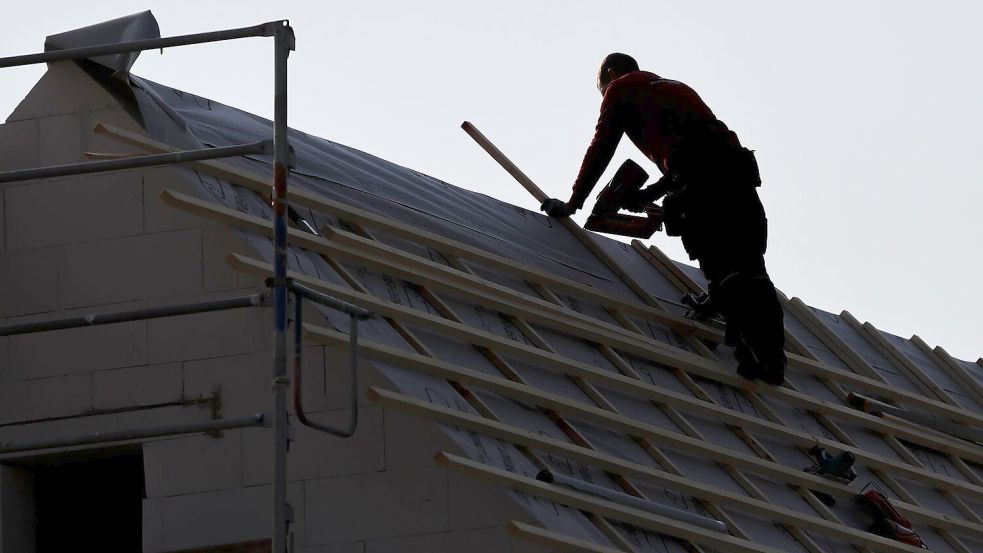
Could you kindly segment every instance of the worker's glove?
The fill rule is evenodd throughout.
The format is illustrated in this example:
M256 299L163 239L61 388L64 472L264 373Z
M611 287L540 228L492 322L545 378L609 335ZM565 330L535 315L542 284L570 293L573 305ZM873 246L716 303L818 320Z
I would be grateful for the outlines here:
M643 211L646 207L650 206L660 199L673 187L674 183L673 179L669 176L663 176L657 181L651 184L635 193L628 196L622 202L622 207L629 211L638 213Z
M643 193L645 191L641 191L628 195L621 200L621 208L634 213L640 213L647 207L653 204Z
M545 200L541 206L541 211L543 211L549 216L555 218L560 218L567 217L576 212L576 208L573 207L566 202L555 198Z

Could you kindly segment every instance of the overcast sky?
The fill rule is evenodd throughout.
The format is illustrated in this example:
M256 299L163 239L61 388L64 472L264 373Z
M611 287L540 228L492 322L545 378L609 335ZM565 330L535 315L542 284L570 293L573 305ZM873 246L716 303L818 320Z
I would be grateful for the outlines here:
M458 128L462 120L472 121L549 194L566 198L593 130L600 98L593 83L599 61L612 50L630 53L646 69L690 84L759 157L764 183L761 193L770 221L769 270L779 289L834 314L846 308L860 320L905 337L915 334L961 358L975 361L983 352L983 222L981 218L983 167L977 153L983 144L983 80L980 75L983 9L978 2L827 1L620 1L372 2L132 1L102 0L98 2L52 1L7 5L0 56L40 51L47 35L152 8L164 36L243 26L276 19L290 19L298 37L290 64L290 126L357 148L461 186L535 210L535 201ZM268 117L272 114L272 43L265 39L145 52L132 69L138 75ZM4 119L44 71L41 67L3 69L0 114ZM611 168L630 156L654 175L658 171L625 139ZM678 240L657 234L650 242L677 259L686 259Z

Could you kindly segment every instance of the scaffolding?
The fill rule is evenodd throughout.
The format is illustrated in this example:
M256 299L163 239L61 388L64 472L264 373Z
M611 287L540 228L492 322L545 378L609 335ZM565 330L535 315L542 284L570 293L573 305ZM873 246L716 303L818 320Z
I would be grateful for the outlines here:
M294 282L287 275L287 228L288 208L287 191L291 152L287 132L287 75L289 52L295 49L295 35L287 19L243 28L64 49L40 53L0 58L0 68L28 65L254 37L272 37L274 41L274 111L272 139L233 146L199 149L11 171L0 173L0 185L28 180L188 163L253 154L274 154L272 198L274 216L274 252L273 275L266 281L270 291L233 298L163 306L0 326L0 337L21 334L231 309L273 306L274 354L272 377L272 413L258 413L247 417L87 434L65 438L0 444L0 454L32 451L241 428L273 426L273 518L272 553L287 553L289 526L292 521L291 508L287 501L287 453L290 437L286 394L291 385L287 370L287 332L288 298L292 294L295 302L298 333L303 301L307 300L344 313L350 316L350 359L352 375L352 416L346 428L334 428L308 420L301 404L300 343L296 344L294 359L294 403L298 421L317 430L341 437L351 436L358 425L356 400L358 365L357 334L359 321L374 317L372 312Z

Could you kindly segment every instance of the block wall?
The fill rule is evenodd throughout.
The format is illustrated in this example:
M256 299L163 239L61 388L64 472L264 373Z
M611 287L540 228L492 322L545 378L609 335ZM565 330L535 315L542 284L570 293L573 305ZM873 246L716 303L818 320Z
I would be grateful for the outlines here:
M164 187L195 193L173 170L163 168L40 180L4 186L0 198L0 321L10 323L236 295L259 290L262 282L231 271L224 260L230 251L251 252L233 231L167 208L156 198ZM269 410L272 351L269 310L255 308L0 338L0 438L2 442L252 414ZM435 450L455 448L430 424L368 404L363 395L359 404L360 426L355 438L344 440L317 433L296 424L288 469L296 549L300 553L384 553L400 551L532 552L540 549L509 538L501 528L506 518L528 519L505 493L446 473L431 461ZM143 548L146 553L187 550L266 539L271 535L271 432L267 428L226 431L217 437L199 435L148 441L142 445L147 493L143 504ZM0 171L86 161L85 152L121 152L128 148L90 133L96 120L139 132L140 125L119 100L71 63L54 64L0 129ZM0 551L32 551L31 453L5 457L0 473ZM304 351L305 405L312 418L342 424L347 418L347 354L308 346ZM362 388L383 382L381 377L366 365Z

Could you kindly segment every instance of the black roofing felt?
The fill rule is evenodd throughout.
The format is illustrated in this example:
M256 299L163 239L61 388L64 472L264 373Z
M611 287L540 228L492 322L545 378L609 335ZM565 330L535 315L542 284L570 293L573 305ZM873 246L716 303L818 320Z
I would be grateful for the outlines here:
M450 184L349 147L293 130L289 137L297 158L289 184L369 211L636 301L637 295L570 233L543 215ZM225 146L270 138L271 122L211 100L133 76L134 88L149 136L176 146ZM816 317L874 368L892 386L918 394L920 387L864 335L835 315L815 310ZM537 468L513 446L451 428L444 429L469 457L499 467L533 476ZM449 383L379 362L396 389L408 395L477 413ZM580 512L515 493L514 497L547 527L602 544L612 544ZM676 302L680 291L639 253L619 242L599 236L602 246L654 296ZM348 263L365 288L379 297L429 312L438 313L413 284ZM186 178L201 185L201 196L240 211L269 218L269 208L257 194L185 169ZM565 435L545 414L481 390L476 393L508 423L563 439ZM515 340L533 343L509 319L468 300L443 298L468 325ZM418 335L439 358L494 375L502 374L483 354L467 343L420 331ZM688 478L737 493L748 493L719 464L666 448L666 452ZM629 436L573 420L572 424L601 450L654 467L655 461ZM887 335L919 368L955 395L964 409L983 414L983 405L909 341ZM755 542L790 551L804 550L792 535L779 526L734 509L724 509ZM594 401L568 379L519 359L511 359L517 371L533 386L591 405ZM557 352L609 371L616 370L593 345L549 328L535 328ZM680 433L681 427L651 402L609 390L601 390L623 414ZM786 313L787 330L824 363L849 371L848 365L793 312ZM765 396L759 400L776 412L787 425L813 435L834 438L824 424L805 410ZM753 417L766 416L741 390L697 377L703 392L719 404ZM814 516L820 515L788 485L750 476L772 503ZM755 454L730 428L718 421L687 417L710 442L747 454ZM964 475L946 455L913 445L911 452L925 463L925 470L966 480L983 478L983 469L973 464L974 475ZM924 506L955 519L966 516L936 488L905 481L906 489ZM626 355L626 359L652 383L685 394L692 394L670 368ZM839 426L861 447L891 459L905 461L884 437L842 421ZM641 551L684 551L677 541L617 524L621 533ZM293 249L292 269L338 283L344 282L317 254ZM812 462L799 448L758 435L780 463L800 470ZM693 498L639 484L652 501L702 514L704 508ZM799 390L837 405L843 401L815 377L795 373L789 378ZM621 489L603 472L549 456L554 469L576 474L614 489ZM383 320L366 323L364 338L408 349L406 342ZM440 253L413 243L411 237L379 236L386 243L437 262L446 263ZM518 278L475 265L478 274L525 294L537 293ZM653 339L690 350L681 336L655 323L637 321ZM569 307L607 322L616 323L602 306L570 296L563 298ZM864 529L869 521L854 505L838 504L833 510L847 525ZM227 162L268 176L270 159L259 156ZM934 551L953 551L943 536L921 524L918 529ZM889 491L892 487L867 468L859 465L857 485L873 481ZM340 225L336 218L302 209L300 214L317 225ZM245 235L261 257L273 259L267 238ZM853 551L849 545L813 535L819 545L826 551ZM716 349L721 362L733 368L731 350L722 345ZM962 362L966 371L983 383L983 370L971 363ZM348 321L328 315L330 323L343 332ZM965 543L983 552L983 544L960 536ZM699 282L699 272L685 265L682 269Z

